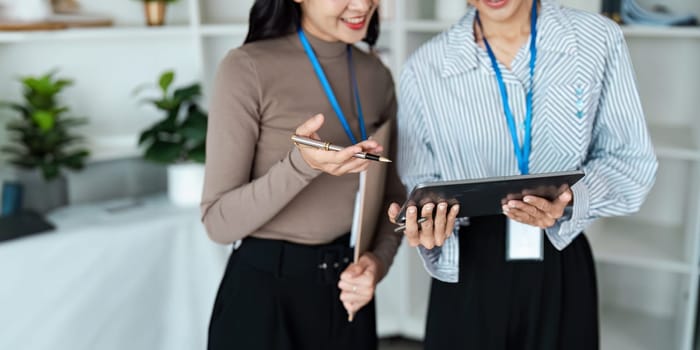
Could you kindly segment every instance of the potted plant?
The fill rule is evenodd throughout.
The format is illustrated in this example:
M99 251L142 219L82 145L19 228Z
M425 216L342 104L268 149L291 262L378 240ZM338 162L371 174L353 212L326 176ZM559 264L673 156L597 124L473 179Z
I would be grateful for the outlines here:
M55 72L50 72L40 77L28 76L22 78L24 103L2 102L0 106L18 112L20 118L9 121L7 125L11 143L4 146L0 150L9 156L9 162L18 169L18 178L24 188L25 198L25 206L43 213L47 211L67 204L67 183L61 169L79 170L83 168L89 152L80 146L84 138L71 133L71 128L87 123L84 119L68 117L69 108L59 104L56 97L64 88L71 85L72 81L54 77Z
M163 117L157 122L141 133L138 144L145 147L144 158L150 161L168 165L168 194L172 202L181 206L187 206L198 205L201 199L204 177L205 143L207 124L207 113L200 108L197 102L201 95L201 89L199 84L194 84L180 88L171 88L175 75L173 71L166 71L158 78L158 87L161 97L146 100L163 113Z
M145 15L146 22L148 26L160 26L164 24L165 20L165 16L166 8L169 3L173 3L179 0L136 0L144 3L144 7Z

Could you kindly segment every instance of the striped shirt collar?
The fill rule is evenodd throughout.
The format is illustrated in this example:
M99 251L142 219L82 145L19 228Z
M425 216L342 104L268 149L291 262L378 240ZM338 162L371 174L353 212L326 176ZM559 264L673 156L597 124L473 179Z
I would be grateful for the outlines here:
M450 28L447 33L447 50L442 69L442 77L456 75L474 70L478 67L481 49L474 41L474 31L473 26L476 12L475 8L470 6L468 12L461 18L459 22ZM551 0L541 0L541 7L538 25L538 51L553 52L574 56L579 48L576 36L571 24L562 22L565 17L558 13L562 8Z

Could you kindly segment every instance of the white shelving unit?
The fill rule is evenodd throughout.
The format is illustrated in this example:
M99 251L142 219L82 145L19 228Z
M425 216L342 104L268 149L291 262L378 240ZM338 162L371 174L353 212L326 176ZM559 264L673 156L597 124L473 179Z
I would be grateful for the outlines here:
M141 26L124 26L97 28L92 28L61 30L52 31L4 32L0 32L0 43L6 44L35 42L59 40L89 40L96 39L100 40L134 38L161 38L182 36L190 34L190 27L186 25L173 25L164 27L144 28Z
M700 28L623 27L635 66L641 95L660 163L657 183L642 211L632 217L601 220L587 231L597 260L601 306L603 350L692 349L696 321L700 234L700 188L695 184L700 175L700 118L696 117L700 75ZM126 0L117 4L83 0L86 12L111 14L115 20L115 27L41 32L0 32L0 82L2 100L20 100L20 84L14 82L18 76L41 73L59 67L61 76L75 79L76 84L65 92L65 100L75 115L88 117L91 123L82 129L93 152L93 163L138 156L137 134L160 116L154 110L141 104L132 92L137 86L151 82L165 69L175 69L177 86L198 81L204 86L205 106L218 63L228 50L241 44L247 32L247 16L253 0L184 0L168 7L168 26L160 28L144 27L141 3ZM415 251L404 244L400 250L391 273L377 289L379 335L401 335L417 339L423 338L430 282ZM401 67L411 52L437 33L449 27L455 21L434 19L435 0L382 0L386 10L379 45L387 54L387 61L397 80ZM670 0L663 3L672 10L700 14L700 2L693 0ZM596 10L600 1L560 0L573 6ZM651 5L652 0L637 0L643 5ZM5 129L0 128L1 141Z
M624 26L623 30L634 62L641 95L660 165L657 182L641 212L630 217L599 220L587 230L598 266L601 313L601 333L602 349L640 350L692 349L696 320L700 233L700 225L697 218L700 208L700 187L694 184L700 176L700 120L696 116L695 103L700 86L700 69L697 65L700 54L700 28L671 28ZM401 303L396 314L379 313L401 325L399 334L417 338L422 338L426 305L424 298L429 295L429 279L425 278L417 254L410 248L403 247L389 281L379 287L379 307L390 298ZM435 1L406 0L404 9L397 10L391 44L396 72L412 51L434 35L450 27L455 21L433 19ZM700 13L700 2L688 0L674 0L663 3L674 11ZM598 9L600 1L560 0L563 4L588 10ZM395 282L411 293L391 294ZM652 6L652 1L638 0L642 6Z
M146 83L155 83L157 76L166 69L174 69L176 73L176 84L180 86L197 81L207 90L211 83L216 65L226 51L241 44L247 32L247 15L253 0L237 0L235 6L224 0L185 0L170 5L167 10L167 24L162 27L148 27L144 25L142 4L135 1L126 1L117 5L91 1L81 2L85 12L107 14L113 17L115 25L110 27L84 28L50 31L0 32L0 79L7 83L0 85L0 95L5 100L20 100L21 87L16 78L26 75L38 75L58 67L60 76L75 79L75 85L67 89L63 97L75 115L88 117L90 123L80 131L87 136L87 142L92 151L91 162L126 158L140 154L136 144L138 133L160 117L156 111L140 101L149 94L133 96L135 88Z

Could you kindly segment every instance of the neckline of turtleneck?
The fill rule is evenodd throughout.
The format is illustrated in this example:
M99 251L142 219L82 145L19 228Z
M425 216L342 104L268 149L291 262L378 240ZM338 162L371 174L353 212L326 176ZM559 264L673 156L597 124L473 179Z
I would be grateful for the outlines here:
M330 58L339 56L345 54L348 44L344 42L340 41L330 42L323 40L315 36L307 31L304 32L307 38L316 55L320 58ZM293 35L294 41L299 48L303 50L303 47L296 31Z

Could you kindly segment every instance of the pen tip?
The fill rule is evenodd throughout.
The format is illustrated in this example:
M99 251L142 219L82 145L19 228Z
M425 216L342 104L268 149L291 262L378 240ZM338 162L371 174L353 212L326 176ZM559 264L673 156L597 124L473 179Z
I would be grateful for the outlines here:
M382 162L393 162L389 159L384 157L380 157L379 160Z

